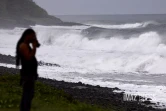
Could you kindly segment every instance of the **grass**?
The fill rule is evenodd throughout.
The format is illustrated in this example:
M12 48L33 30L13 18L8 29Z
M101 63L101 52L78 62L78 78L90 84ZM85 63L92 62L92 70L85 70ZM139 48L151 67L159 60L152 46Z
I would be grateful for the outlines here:
M115 111L111 109L103 109L97 106L92 106L88 104L79 102L73 99L62 91L60 90L58 90L52 87L39 82L36 83L35 92L35 96L32 103L32 110L30 111ZM0 76L0 111L18 111L22 93L22 89L19 85L19 75L13 75L5 74L7 75Z

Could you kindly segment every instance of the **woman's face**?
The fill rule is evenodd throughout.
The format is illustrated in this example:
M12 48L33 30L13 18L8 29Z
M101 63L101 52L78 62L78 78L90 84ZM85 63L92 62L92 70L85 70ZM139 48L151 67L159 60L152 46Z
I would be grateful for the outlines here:
M34 34L29 34L27 37L29 43L32 43L36 41L36 35Z

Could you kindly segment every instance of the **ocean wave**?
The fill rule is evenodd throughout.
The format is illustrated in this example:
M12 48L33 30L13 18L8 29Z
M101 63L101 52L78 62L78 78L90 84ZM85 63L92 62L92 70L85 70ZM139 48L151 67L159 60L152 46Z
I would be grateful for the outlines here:
M162 38L158 33L154 32L146 32L139 35L131 36L130 38L126 39L122 37L115 36L111 36L108 38L103 38L99 37L98 39L89 39L89 38L85 36L80 34L80 32L74 31L63 31L61 30L60 32L55 30L49 31L46 30L46 31L43 30L38 33L40 38L39 38L42 43L42 44L49 45L57 46L67 48L83 49L88 50L97 50L114 51L133 52L148 53L156 51L154 50L158 45L163 44L162 42ZM98 35L101 36L103 35Z
M166 52L166 45L163 43L162 36L156 32L147 32L137 35L131 37L127 39L122 38L124 37L111 36L108 38L104 38L90 39L86 36L82 35L80 30L70 29L69 30L65 29L57 28L58 29L52 28L34 27L38 37L39 41L42 45L38 52L39 60L50 63L57 63L65 67L72 67L75 72L80 72L87 73L92 72L97 73L101 72L102 73L109 73L113 71L126 72L140 72L161 73L165 73L166 71L164 67L166 62L166 54L163 52ZM9 55L7 54L15 55L15 49L16 43L22 33L22 29L15 29L6 31L0 35L0 52L4 54ZM12 39L6 39L6 37L10 37Z
M38 28L43 29L62 29L75 30L81 30L89 28L91 26L86 25L82 25L68 26L46 26L40 25L36 25L35 26L31 26L32 28L36 28L40 29Z
M156 32L146 32L139 35L134 36L128 39L126 39L114 36L107 38L90 39L80 34L80 32L71 31L71 30L66 32L61 30L60 32L54 30L50 31L46 30L44 31L39 30L36 32L40 33L39 38L40 42L45 46L43 47L48 47L55 50L55 54L53 51L46 48L45 50L47 51L48 56L44 55L46 54L41 54L45 58L46 62L53 62L59 61L57 63L76 68L75 70L77 73L77 69L76 71L77 68L80 74L80 68L82 72L87 73L90 71L97 73L99 72L104 73L108 73L112 71L129 72L139 72L162 73L166 72L166 70L162 67L160 66L165 66L166 64L164 63L166 55L164 52L166 52L166 46L162 41L162 37ZM52 58L50 59L47 58Z
M109 29L129 29L138 28L142 28L146 27L150 25L156 25L160 24L154 21L146 21L148 22L136 23L131 23L116 25L105 25L101 24L103 25L97 24L87 24L92 26L94 27L97 27Z

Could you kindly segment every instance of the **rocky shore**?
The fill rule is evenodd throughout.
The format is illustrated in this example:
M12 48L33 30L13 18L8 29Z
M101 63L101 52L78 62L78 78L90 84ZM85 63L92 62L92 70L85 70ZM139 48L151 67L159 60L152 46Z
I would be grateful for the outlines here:
M15 57L14 57L10 55L4 55L0 54L0 63L10 64L15 65L16 61L15 62ZM58 64L56 64L46 63L42 61L39 61L38 64L40 66L51 66L62 67Z
M68 94L70 98L68 99L73 99L73 98L79 101L87 103L93 105L98 105L104 108L115 107L117 111L121 109L123 109L126 111L166 111L166 109L156 109L151 106L156 106L158 105L150 102L150 98L147 100L143 102L139 102L139 99L143 97L137 96L138 99L139 97L138 101L123 101L124 92L118 93L113 92L121 89L115 88L103 88L105 87L87 85L80 82L81 83L71 83L62 81L58 81L44 78L39 78L38 81L49 85L56 88L57 89L62 90ZM15 62L14 57L10 56L2 55L0 53L0 63L14 64ZM19 74L19 70L11 68L1 67L0 68L0 75L5 74Z

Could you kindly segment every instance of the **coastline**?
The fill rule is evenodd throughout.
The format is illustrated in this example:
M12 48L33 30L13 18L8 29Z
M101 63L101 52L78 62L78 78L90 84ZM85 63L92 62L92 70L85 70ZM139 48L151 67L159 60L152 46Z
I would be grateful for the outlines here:
M139 100L137 101L123 101L124 92L119 93L113 92L121 89L117 88L110 88L97 86L93 86L81 83L82 82L76 83L72 83L61 81L53 80L45 78L39 78L38 81L39 81L50 86L54 87L59 90L62 90L67 93L70 97L75 99L81 102L84 102L92 105L96 105L100 106L104 108L115 107L120 109L124 109L126 111L165 111L166 109L158 109L152 108L151 104L152 105L157 106L157 104L152 103L149 101L139 102ZM15 58L9 55L8 56L0 54L0 62L3 63L11 64L15 64ZM1 67L0 68L0 75L5 74L19 74L19 70L11 68ZM141 98L139 95L138 98ZM149 99L150 101L150 98Z

